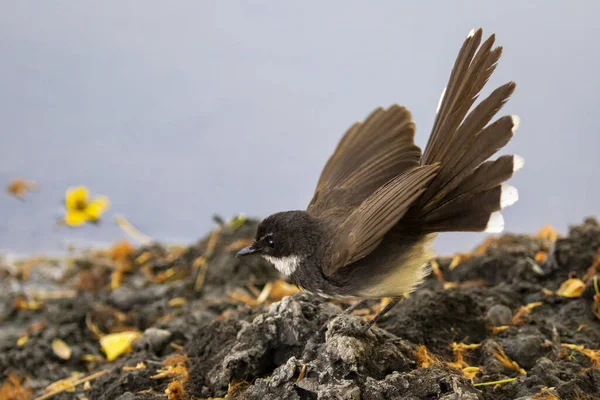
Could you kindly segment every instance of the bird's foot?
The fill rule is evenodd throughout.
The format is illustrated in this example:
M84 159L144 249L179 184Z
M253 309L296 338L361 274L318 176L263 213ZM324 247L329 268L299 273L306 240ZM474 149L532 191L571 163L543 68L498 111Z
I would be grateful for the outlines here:
M399 303L402 298L401 297L397 297L395 298L394 298L380 311L364 326L364 330L365 332L369 330L380 318L388 312L398 303Z

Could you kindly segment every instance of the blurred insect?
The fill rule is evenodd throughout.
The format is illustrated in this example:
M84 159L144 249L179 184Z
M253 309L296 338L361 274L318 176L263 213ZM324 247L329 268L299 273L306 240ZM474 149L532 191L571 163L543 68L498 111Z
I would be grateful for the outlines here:
M71 227L83 226L86 222L97 223L100 219L101 215L109 208L110 204L109 199L105 196L98 196L91 199L89 197L88 189L82 185L78 187L67 189L65 200L65 213L63 223Z
M38 186L36 182L15 178L9 184L6 188L7 193L16 197L21 200L25 200L25 195L29 192L35 191Z

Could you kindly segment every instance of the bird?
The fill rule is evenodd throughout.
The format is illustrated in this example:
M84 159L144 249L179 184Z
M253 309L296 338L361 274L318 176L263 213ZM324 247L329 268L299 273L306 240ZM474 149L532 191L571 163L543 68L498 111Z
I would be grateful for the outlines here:
M430 135L423 152L414 142L416 126L408 109L397 104L376 108L361 122L354 123L345 133L321 173L313 197L306 209L274 213L261 221L252 244L240 250L236 256L258 255L271 262L278 271L303 290L332 298L353 298L359 300L343 312L347 313L369 299L392 298L390 302L364 326L367 330L402 299L414 291L431 271L432 241L440 232L501 232L504 228L502 209L518 201L518 190L505 182L524 166L524 159L517 155L505 155L490 159L510 141L520 124L517 115L506 115L492 120L515 91L516 83L512 81L498 87L475 106L481 91L495 70L502 53L502 46L495 47L495 33L482 42L483 29L470 31L460 48L446 87L441 95Z

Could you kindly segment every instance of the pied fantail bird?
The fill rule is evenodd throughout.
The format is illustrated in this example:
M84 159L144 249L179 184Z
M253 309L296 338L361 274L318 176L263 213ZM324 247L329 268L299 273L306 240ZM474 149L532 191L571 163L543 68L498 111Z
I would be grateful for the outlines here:
M517 116L504 116L491 121L515 90L516 85L513 81L502 85L474 107L478 95L494 71L502 52L502 47L494 47L495 35L482 42L482 29L470 32L459 52L446 87L440 99L432 131L424 152L414 142L415 126L409 110L399 105L375 109L364 121L355 123L344 135L323 169L313 197L306 211L286 211L271 215L260 223L254 243L238 252L239 256L257 254L272 262L278 270L303 289L332 297L354 297L364 299L391 297L395 299L367 325L367 329L403 296L413 291L430 271L429 262L432 258L431 243L438 232L461 231L484 232L502 232L504 225L501 209L516 202L519 194L514 187L503 183L524 165L523 159L515 155L505 155L493 160L488 159L509 142L520 122Z

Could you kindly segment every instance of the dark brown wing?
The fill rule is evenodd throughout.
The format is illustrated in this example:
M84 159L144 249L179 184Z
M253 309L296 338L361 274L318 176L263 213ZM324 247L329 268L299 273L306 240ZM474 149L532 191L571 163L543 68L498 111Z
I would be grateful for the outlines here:
M362 203L347 219L340 227L339 232L335 237L331 248L340 250L329 255L330 259L324 265L324 273L330 276L342 267L357 261L369 254L380 244L384 236L402 217L414 202L425 190L430 181L435 177L438 169L438 164L415 168L396 177L377 190Z
M387 109L377 108L361 123L355 123L344 135L322 172L313 198L308 207L307 212L316 217L339 218L340 222L376 190L387 182L405 171L412 169L419 165L421 153L420 148L414 144L415 125L412 121L411 113L404 107L393 105Z

